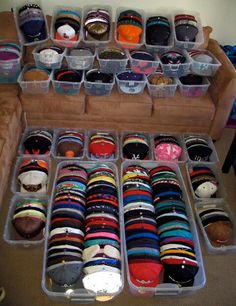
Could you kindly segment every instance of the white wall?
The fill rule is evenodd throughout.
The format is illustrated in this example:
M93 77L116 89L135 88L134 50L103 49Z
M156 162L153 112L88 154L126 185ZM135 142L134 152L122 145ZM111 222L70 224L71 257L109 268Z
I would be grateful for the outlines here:
M128 6L134 8L139 8L143 9L147 12L153 12L159 10L160 14L163 10L167 9L171 11L175 9L182 9L196 11L200 13L201 19L203 25L210 25L213 29L211 36L216 39L222 44L227 44L236 45L236 0L160 0L96 0L60 0L41 0L44 11L51 16L53 7L57 5L68 5L83 6L87 4L96 4L98 3L111 5L113 8L113 14L118 6ZM10 10L14 2L18 3L25 2L24 0L0 0L0 11Z

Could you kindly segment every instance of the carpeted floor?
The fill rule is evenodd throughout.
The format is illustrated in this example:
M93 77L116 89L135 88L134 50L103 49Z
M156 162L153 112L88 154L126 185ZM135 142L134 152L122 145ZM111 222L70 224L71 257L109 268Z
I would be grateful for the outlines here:
M35 249L25 249L19 248L6 244L3 240L2 236L11 193L8 191L2 204L0 215L0 259L0 287L4 285L6 292L6 299L0 304L7 306L56 306L62 304L50 300L41 289L41 275L43 252L43 246ZM130 294L126 284L122 293L115 299L106 303L108 305L150 306L154 305L195 306L236 306L236 253L220 255L211 255L207 253L200 231L199 235L202 251L207 281L205 287L191 295L183 297L179 296L157 296L153 298L134 297ZM236 217L236 178L231 168L230 174L222 174L223 181L227 194L227 200L233 213ZM225 129L221 139L215 143L220 159L220 168L221 166L233 137L234 130ZM185 168L180 169L185 177Z

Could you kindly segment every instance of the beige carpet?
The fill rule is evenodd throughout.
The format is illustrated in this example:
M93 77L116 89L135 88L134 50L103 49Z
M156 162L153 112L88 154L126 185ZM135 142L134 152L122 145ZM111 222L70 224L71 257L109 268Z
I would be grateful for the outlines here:
M0 215L0 233L1 237L0 246L0 286L4 286L6 290L6 299L0 304L7 306L44 306L61 305L61 303L53 302L45 295L41 288L41 274L43 251L43 247L35 249L23 249L8 245L3 241L2 235L11 194L12 193L8 192L2 204ZM205 287L192 295L184 297L173 297L157 296L153 298L134 297L129 293L127 285L121 294L115 299L105 304L109 305L150 306L154 305L179 306L189 306L193 305L206 306L236 306L236 254L214 255L208 254L200 232L199 233L207 280ZM236 178L231 168L230 174L222 174L223 181L228 195L227 200L235 216L236 216ZM216 142L216 146L220 159L221 166L232 139L234 131L226 128L220 140Z

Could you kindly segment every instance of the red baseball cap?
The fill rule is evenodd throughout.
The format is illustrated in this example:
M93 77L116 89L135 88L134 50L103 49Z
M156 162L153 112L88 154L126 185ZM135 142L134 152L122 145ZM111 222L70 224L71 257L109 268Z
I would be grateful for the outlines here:
M151 262L133 262L129 263L129 266L130 278L132 282L135 286L142 287L155 287L160 283L162 282L164 271L163 265L157 262L153 262L149 261Z

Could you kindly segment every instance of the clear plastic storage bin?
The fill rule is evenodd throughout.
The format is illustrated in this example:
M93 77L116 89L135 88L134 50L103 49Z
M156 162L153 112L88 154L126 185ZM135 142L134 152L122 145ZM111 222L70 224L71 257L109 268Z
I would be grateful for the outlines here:
M82 40L86 45L99 46L105 46L109 44L111 42L112 38L113 29L113 25L112 21L113 21L112 7L108 5L98 4L94 3L96 4L91 5L87 5L83 7L83 23L81 28L83 32ZM87 14L90 10L96 10L98 9L103 9L107 11L108 11L110 18L110 27L107 40L91 40L91 41L86 39L84 31L84 22L86 18Z
M210 81L205 77L203 77L203 84L199 85L186 85L182 84L180 80L178 80L178 85L181 95L183 96L195 98L203 96L206 94L210 85Z
M123 154L123 147L124 139L127 135L132 134L141 134L145 136L147 136L146 137L148 144L149 147L148 158L147 160L154 160L153 151L151 141L151 134L143 131L122 131L120 137L120 155L122 160L125 161L130 160L126 158L125 158ZM131 160L135 161L137 160L133 159Z
M161 133L155 133L151 134L151 139L152 153L154 158L152 159L157 160L155 154L155 146L154 141L155 137L160 136L172 136L176 138L179 144L182 149L182 153L178 161L177 162L182 164L187 162L187 155L185 150L184 141L182 135L174 133L165 133L159 132ZM164 162L165 161L159 160L160 161ZM173 162L175 162L174 160Z
M54 138L54 130L52 129L38 126L31 126L33 127L29 127L25 128L25 129L22 134L18 150L18 155L25 157L32 157L37 156L35 157L47 156L51 155L52 150L53 146ZM28 154L24 153L24 142L29 134L29 133L33 131L37 131L38 130L44 130L50 132L52 135L52 142L50 150L48 154L39 154L41 155Z
M118 7L116 11L115 24L114 35L115 33L114 39L115 37L115 42L123 48L126 49L135 49L139 48L144 44L145 40L145 14L144 10L139 9L131 7ZM143 30L140 38L140 42L138 43L131 43L123 42L118 40L117 29L117 25L119 16L121 12L125 11L128 10L134 10L139 13L142 17L142 28Z
M166 13L162 10L158 11L154 11L147 13L146 14L146 22L150 17L157 16L162 16L167 18L170 24L170 36L168 40L168 44L166 45L153 45L147 44L146 38L146 34L145 37L145 45L148 51L153 52L164 52L174 47L174 33L173 18L171 13Z
M24 81L23 78L24 72L28 70L30 67L34 67L36 65L32 64L26 64L20 74L17 80L24 94L28 94L33 95L47 94L49 90L49 87L51 79L52 71L50 74L48 80L42 81Z
M174 49L176 48L172 49L171 50L179 52L183 55L184 55L186 59L185 63L175 64L163 64L161 60L161 55L162 57L163 52L158 54L160 59L160 64L162 69L165 76L172 77L180 77L188 74L190 67L191 64L190 61L188 54L186 50L184 50Z
M177 10L179 11L173 11L173 26L174 24L174 19L176 15L181 14L189 14L194 16L197 22L198 33L194 42L186 41L181 41L177 39L176 35L175 26L174 27L174 38L175 46L179 48L190 49L197 48L204 43L204 39L202 23L201 21L200 14L197 12L181 10Z
M19 26L18 13L20 8L27 4L35 4L39 5L42 10L43 11L42 3L42 1L40 0L33 0L35 1L27 0L13 0L13 4L14 6L13 11L14 19L18 36L19 40L21 45L27 46L31 46L46 42L49 38L49 33L48 24L46 16L44 12L43 13L45 22L46 38L42 40L40 40L33 42L27 42Z
M236 221L235 217L230 209L230 208L227 202L223 199L212 203L210 199L207 203L196 202L194 207L197 221L202 233L205 243L207 250L209 253L218 254L223 254L236 251ZM227 212L232 223L233 224L234 236L233 244L231 245L227 245L219 247L213 246L207 235L207 234L204 228L198 212L199 209L204 208L214 208L212 207L224 209Z
M114 130L104 130L92 129L91 131L90 129L87 137L86 148L86 155L87 159L95 161L111 161L116 162L119 158L119 139L118 132L117 132ZM102 158L100 159L97 158L92 156L90 150L89 151L90 138L93 134L97 134L95 133L106 133L112 136L113 136L116 146L115 156L113 158L103 159Z
M143 76L141 81L137 81L121 80L118 78L118 74L117 73L115 77L117 86L120 93L131 94L142 94L146 85L147 81L146 75L143 74L142 76ZM130 69L129 71L131 71Z
M59 171L62 167L66 165L75 164L84 168L87 169L94 167L98 165L104 164L110 167L114 171L118 188L119 200L120 204L119 177L117 168L114 163L102 161L103 162L87 161L73 161L66 161L60 162L57 166L53 187L52 195L48 211L48 221L46 226L45 237L45 243L43 263L42 278L41 286L43 290L49 298L55 301L61 302L74 303L80 303L82 304L93 303L96 301L106 301L110 300L118 295L122 292L124 284L124 261L123 248L121 243L121 271L122 285L118 292L111 296L102 292L97 294L88 290L84 289L82 282L82 276L75 285L68 287L62 287L55 284L50 279L47 275L46 271L47 251L49 231L51 215L52 204L53 198L55 194L55 190L56 182ZM121 224L122 220L121 208L119 205L120 225L120 229L123 228ZM120 231L120 236L122 237L121 229Z
M199 268L198 272L195 277L193 286L189 287L180 287L174 284L167 283L163 283L159 284L156 288L139 287L133 284L130 279L128 264L128 259L127 254L126 245L124 245L124 249L125 260L127 277L129 289L133 296L148 296L148 297L157 295L170 296L178 296L196 293L196 291L204 287L206 280L205 272L197 230L192 209L190 203L184 182L179 168L176 163L155 161L146 162L140 161L124 161L121 166L121 174L127 166L136 164L141 166L147 169L151 169L155 167L162 166L167 166L174 170L180 183L183 194L183 199L186 204L186 210L191 230L193 237L194 247ZM125 235L125 230L123 224L123 236L124 244L126 240ZM122 176L121 178L121 189L122 191ZM122 200L123 202L123 195L121 191ZM124 213L122 210L122 216Z
M31 195L46 195L49 191L51 175L51 159L48 157L42 156L40 157L32 156L33 155L26 157L25 156L17 158L15 164L12 178L11 183L11 191L14 193L21 194L26 196ZM21 164L26 161L31 160L31 159L40 160L44 160L48 165L48 175L46 187L46 192L23 192L23 194L20 190L20 183L18 182L18 178L20 167Z
M58 69L61 67L62 63L66 50L65 48L63 52L63 53L55 55L55 56L46 59L48 60L46 62L44 58L39 52L40 50L45 47L51 47L47 45L40 45L35 48L32 53L35 61L36 66L41 68L52 69Z
M149 93L149 95L153 98L169 98L174 96L178 85L178 82L176 78L173 78L173 82L172 84L162 85L156 85L150 84L149 79L149 77L147 77L147 85ZM157 75L159 74L157 73L156 73Z
M205 54L211 57L212 57L213 61L212 63L207 63L199 61L196 61L194 58L190 57L191 66L190 69L192 73L204 76L214 76L219 68L220 68L221 64L217 58L210 52L207 50L198 49L201 51Z
M210 156L210 160L208 161L204 161L204 163L218 163L219 161L218 155L216 149L210 136L206 134L201 134L189 133L187 134L183 134L183 142L187 157L190 162L197 162L199 161L190 159L185 142L185 138L189 136L195 136L196 138L199 137L207 141L208 146L212 149L212 152ZM200 161L198 162L203 162L201 161Z
M218 167L214 164L212 164L201 162L188 162L186 165L186 167L187 177L191 192L193 198L195 202L200 202L205 203L210 201L213 202L224 199L226 196L226 192L222 179L221 179ZM206 167L212 170L212 171L215 176L218 183L218 188L214 198L213 197L209 198L201 198L196 196L191 182L190 174L192 171L193 167L197 167L200 166Z
M159 65L160 61L157 55L155 54L153 54L154 59L155 59L154 61L150 61L137 59L132 58L132 57L129 51L129 58L131 70L135 72L135 73L139 73L142 74L142 73L146 74L150 74L155 73Z
M80 89L84 79L84 74L83 72L81 82L72 82L58 81L53 78L55 77L52 77L52 84L55 92L59 94L66 95L78 95L80 91Z
M64 156L59 156L58 153L57 148L58 140L59 136L63 134L64 132L69 131L78 132L83 134L84 136L84 147L80 156L73 157L73 159L75 159L79 160L84 159L86 151L87 133L84 129L76 128L57 128L59 129L55 129L55 135L54 139L55 139L52 152L52 156L56 159L61 160L59 161L68 159L68 157Z
M126 57L123 59L104 59L100 58L100 52L107 48L99 48L101 49L97 50L97 57L101 71L107 73L118 73L126 70L126 67L128 63L128 58L126 53Z
M86 73L84 79L84 84L85 92L87 95L91 95L106 96L111 94L113 86L114 86L115 81L113 75L113 79L111 83L93 82L87 81L86 78Z
M50 37L53 42L58 45L64 47L76 47L79 43L82 37L82 23L83 21L82 10L80 7L70 6L55 6L53 10L51 25L50 32ZM55 36L55 30L54 26L58 12L62 10L68 10L73 11L80 15L80 29L77 40L73 41L68 40L64 40L56 39Z
M31 195L27 194L29 195L14 195L11 200L10 203L8 213L5 224L3 237L5 241L9 244L13 246L24 247L28 248L29 247L35 247L39 246L43 243L44 239L44 229L42 229L40 233L35 237L30 239L26 239L20 236L16 231L13 225L12 224L12 220L14 213L15 208L18 201L30 199L38 199L44 201L48 204L48 198L47 196L39 195Z
M19 58L10 60L0 60L0 83L17 83L17 80L19 75L21 71L22 51L22 49L19 56ZM18 44L18 43L11 41L2 40L1 42L0 40L0 46L5 43L9 43L12 42Z
M90 48L93 54L91 55L82 56L70 55L70 51L74 49L67 49L65 56L67 63L69 68L79 70L88 70L92 69L94 60L96 55L96 53L95 48ZM79 44L78 47L79 49Z

